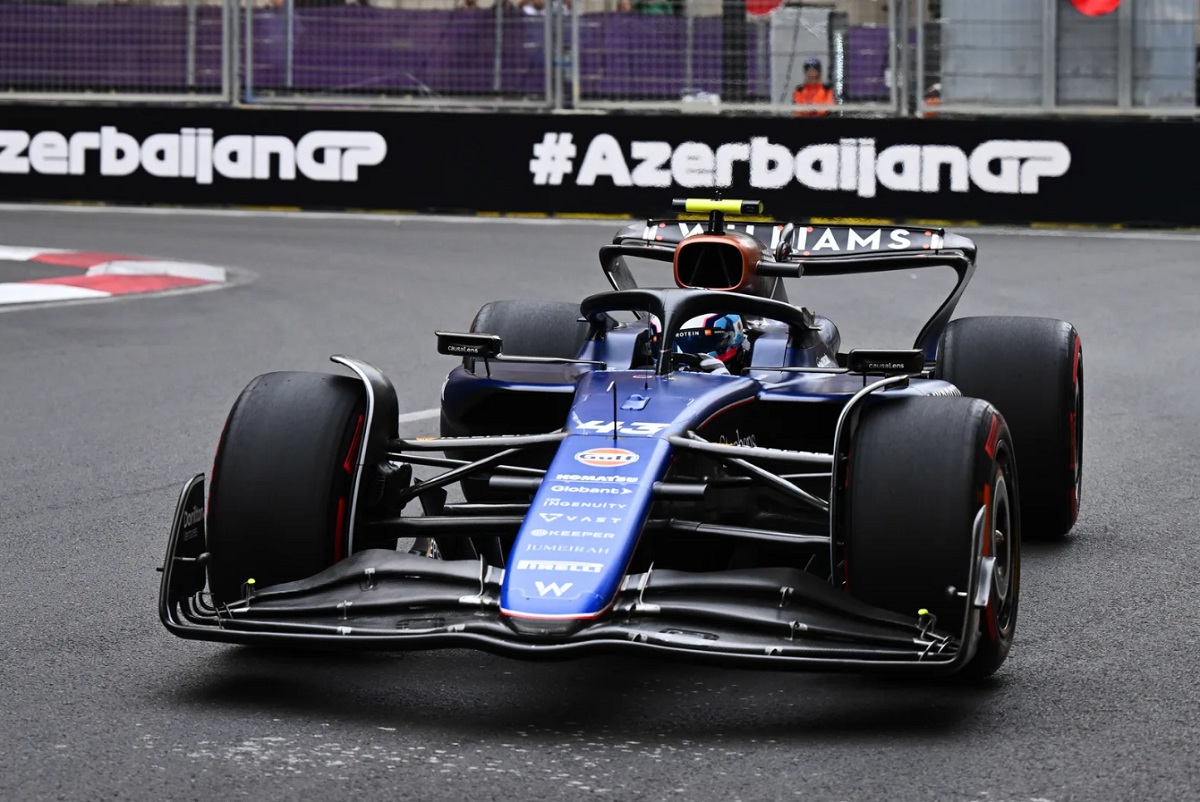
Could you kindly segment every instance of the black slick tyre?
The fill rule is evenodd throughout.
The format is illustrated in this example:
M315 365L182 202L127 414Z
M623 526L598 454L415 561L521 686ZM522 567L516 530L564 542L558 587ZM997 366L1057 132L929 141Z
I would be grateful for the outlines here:
M242 598L244 582L253 577L258 588L309 577L347 556L348 525L353 469L362 434L365 399L360 383L348 377L317 373L279 372L257 377L244 389L231 409L215 456L209 492L206 548L210 551L209 586L215 603L226 604Z
M1020 582L1020 506L1013 446L1005 421L993 406L977 398L912 398L880 404L865 410L854 434L849 457L844 524L845 559L844 578L849 594L867 603L917 619L920 609L934 614L938 631L955 636L971 628L972 566L991 556L995 560L988 606L979 613L977 648L964 673L981 677L994 673L1007 657L1015 632ZM981 508L985 508L982 543L975 552L974 525Z
M589 326L581 320L579 303L527 300L502 300L487 303L477 312L469 331L498 335L502 338L503 350L506 354L543 357L574 358L583 345Z
M500 335L504 354L570 359L576 357L583 346L589 326L580 320L580 312L578 303L531 300L501 300L485 304L476 315L470 327L471 332ZM467 502L479 503L519 501L528 497L488 489L485 478L466 478L460 485ZM462 421L454 420L443 409L440 430L443 436L474 436L497 433L504 429L502 420L490 420L488 428L476 430ZM481 458L486 452L447 452L448 456L462 459ZM464 366L471 370L475 369L473 358L464 358ZM547 421L547 430L557 428L559 421ZM532 433L526 431L503 433Z
M1021 480L1022 522L1026 537L1058 538L1068 533L1077 520L1082 486L1084 384L1081 337L1072 325L1062 320L1031 317L978 317L953 320L944 332L939 347L935 376L957 385L963 395L985 399L999 409L1011 428Z

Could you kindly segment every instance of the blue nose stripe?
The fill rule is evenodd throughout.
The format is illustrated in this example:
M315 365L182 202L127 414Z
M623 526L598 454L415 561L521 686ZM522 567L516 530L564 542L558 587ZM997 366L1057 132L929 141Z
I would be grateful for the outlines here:
M531 505L509 556L501 596L501 609L511 616L539 618L592 618L604 612L614 600L652 505L653 484L663 476L671 447L666 441L647 437L608 438L574 434L563 440Z

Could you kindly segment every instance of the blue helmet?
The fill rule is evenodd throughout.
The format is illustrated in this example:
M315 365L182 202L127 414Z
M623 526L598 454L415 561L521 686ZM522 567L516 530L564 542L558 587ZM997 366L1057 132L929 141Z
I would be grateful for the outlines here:
M674 339L674 351L712 356L727 364L746 351L747 340L743 321L739 315L729 314L712 314L696 317L686 322L677 332ZM740 370L741 365L736 365L736 370Z

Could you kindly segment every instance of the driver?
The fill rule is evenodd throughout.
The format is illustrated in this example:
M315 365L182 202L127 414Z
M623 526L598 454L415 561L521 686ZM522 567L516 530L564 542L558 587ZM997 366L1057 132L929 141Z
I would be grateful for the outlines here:
M750 345L741 316L732 314L709 314L693 318L685 323L677 332L674 339L674 352L694 354L701 358L700 368L706 372L738 375L749 363Z

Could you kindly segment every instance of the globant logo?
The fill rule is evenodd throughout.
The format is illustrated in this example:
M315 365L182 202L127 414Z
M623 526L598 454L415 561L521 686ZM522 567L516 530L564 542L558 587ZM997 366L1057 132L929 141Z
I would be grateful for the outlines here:
M707 188L731 187L736 169L747 172L750 187L757 189L783 189L794 181L812 190L854 192L861 197L874 197L880 187L897 192L969 192L973 187L985 192L1003 194L1038 194L1041 179L1061 177L1071 166L1071 152L1063 142L1034 140L987 140L968 153L957 146L902 144L877 150L875 138L847 138L835 143L811 144L796 151L761 136L748 141L723 143L715 148L703 142L632 141L627 151L616 138L606 133L593 136L576 171L577 148L571 133L548 133L533 148L530 170L535 185L559 185L572 173L576 186L592 186L603 180L615 186Z
M295 180L298 175L313 181L357 182L360 168L380 165L388 153L385 137L373 131L311 131L295 142L285 136L236 134L215 138L212 128L181 128L178 133L155 133L141 141L113 126L102 126L99 131L80 131L67 136L57 131L43 131L32 134L22 130L0 130L0 174L86 175L90 161L97 165L100 177L125 177L141 169L153 176L163 178L189 178L202 185L212 184L215 176L238 180Z

